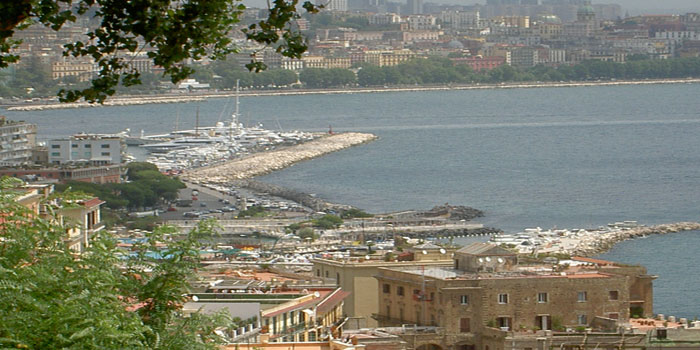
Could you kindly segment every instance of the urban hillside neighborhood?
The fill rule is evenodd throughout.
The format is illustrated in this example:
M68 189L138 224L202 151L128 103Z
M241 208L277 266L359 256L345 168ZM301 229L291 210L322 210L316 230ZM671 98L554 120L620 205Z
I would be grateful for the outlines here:
M242 88L271 89L295 87L312 88L401 85L497 83L511 81L556 81L608 79L682 78L700 75L697 59L700 53L700 17L697 13L629 16L616 4L593 4L586 0L487 0L486 4L469 6L449 5L413 0L403 3L381 0L332 0L320 13L299 18L291 25L308 39L308 51L299 59L280 56L273 48L246 41L242 32L231 32L241 51L225 61L206 61L188 62L197 71L191 78L175 86L161 76L162 70L148 58L148 47L133 53L125 53L131 67L141 73L143 85L119 90L124 93L145 93L183 91L208 91L232 89L238 80ZM62 55L64 44L86 39L87 31L97 25L86 17L55 32L50 28L34 25L15 34L23 42L17 50L25 59L3 71L0 95L5 98L53 96L61 88L85 84L96 75L97 67L90 59ZM240 28L264 18L268 11L249 7L241 18ZM252 61L265 64L267 70L258 74L249 72L244 66Z

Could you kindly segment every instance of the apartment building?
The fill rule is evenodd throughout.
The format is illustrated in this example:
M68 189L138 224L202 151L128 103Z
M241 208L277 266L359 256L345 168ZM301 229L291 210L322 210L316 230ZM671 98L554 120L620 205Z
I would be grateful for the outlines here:
M23 121L15 121L7 120L5 116L0 116L0 166L14 166L27 164L31 162L32 156L32 151L36 145L36 135L37 129L36 124L27 123Z
M522 330L563 330L581 327L586 328L599 319L615 322L628 322L631 314L647 317L652 314L652 282L655 276L649 276L642 266L624 266L594 259L576 258L564 262L548 261L523 261L513 252L488 243L475 243L456 251L451 268L420 265L408 267L386 267L378 269L378 304L376 318L381 326L409 324L444 328L446 342L451 345L460 344L460 349L502 349L502 340L507 332ZM489 332L495 332L493 338Z
M62 164L79 162L83 162L95 165L120 164L126 151L126 146L123 138L117 135L81 134L77 134L66 138L52 140L48 142L49 164Z

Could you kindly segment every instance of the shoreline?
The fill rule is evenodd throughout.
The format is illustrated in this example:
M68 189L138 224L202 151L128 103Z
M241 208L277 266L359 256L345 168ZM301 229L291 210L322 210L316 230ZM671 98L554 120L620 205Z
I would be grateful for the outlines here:
M323 95L369 93L443 91L476 90L507 89L534 88L555 88L605 86L640 85L673 84L683 84L700 83L700 78L687 78L685 79L663 79L641 80L596 81L558 82L533 82L490 84L478 84L458 85L460 84L410 86L326 89L305 89L277 91L259 90L246 90L239 93L240 97L290 96L307 95ZM64 109L121 106L168 103L198 102L216 98L230 98L236 95L235 90L217 93L206 93L189 95L180 95L174 94L150 96L143 96L139 95L115 97L107 100L104 104L93 104L85 102L69 103L35 104L29 105L3 105L7 111L34 111Z

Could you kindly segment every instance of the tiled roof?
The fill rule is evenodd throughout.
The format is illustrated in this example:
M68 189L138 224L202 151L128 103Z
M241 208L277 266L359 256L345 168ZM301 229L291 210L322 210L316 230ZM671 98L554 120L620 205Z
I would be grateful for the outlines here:
M457 251L457 253L467 254L472 255L501 255L499 256L508 255L515 255L515 253L495 245L487 243L482 243L476 242L462 248Z
M337 290L324 300L317 306L317 314L322 314L329 311L333 308L348 296L352 293L340 290L342 289L337 289Z

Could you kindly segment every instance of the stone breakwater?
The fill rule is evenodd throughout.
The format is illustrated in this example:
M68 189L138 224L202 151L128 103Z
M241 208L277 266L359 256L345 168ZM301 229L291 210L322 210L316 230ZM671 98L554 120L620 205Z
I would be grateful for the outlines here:
M581 238L578 245L570 251L562 251L562 253L568 253L572 255L585 256L593 256L604 253L610 249L617 243L625 240L653 235L674 233L679 232L700 230L700 223L696 222L680 222L680 223L656 225L654 226L642 226L625 229L609 231L604 233L588 235Z
M265 174L288 167L298 162L315 158L320 156L374 140L376 136L372 134L362 133L343 133L324 136L315 140L273 151L255 154L244 158L230 161L207 167L187 171L181 175L183 180L191 182L218 183L222 184L237 180L242 180Z

